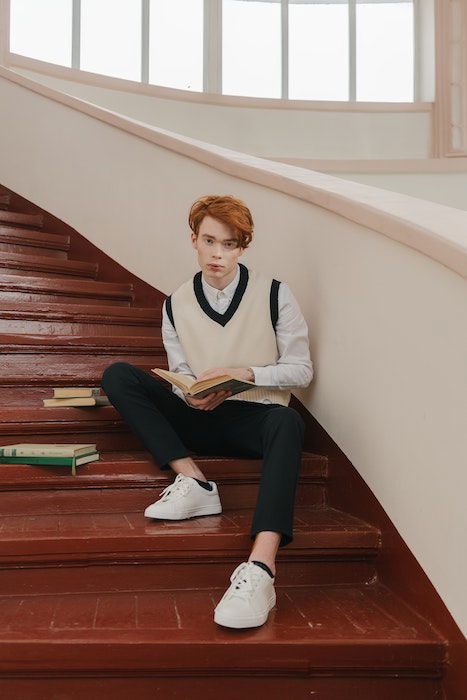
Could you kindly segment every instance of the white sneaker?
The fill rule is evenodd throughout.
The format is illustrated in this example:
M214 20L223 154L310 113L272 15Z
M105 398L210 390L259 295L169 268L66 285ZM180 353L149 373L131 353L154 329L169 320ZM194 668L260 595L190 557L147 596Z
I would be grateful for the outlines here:
M204 488L193 478L178 474L174 482L162 491L159 499L145 509L144 515L149 518L176 520L186 519L196 516L220 514L222 510L217 487L214 482L208 482L213 486L211 491Z
M269 612L274 606L276 602L276 596L274 586L274 580L268 573L252 562L244 562L237 567L230 578L232 583L215 609L214 616L215 622L226 627L237 628L244 628L260 626L266 622Z

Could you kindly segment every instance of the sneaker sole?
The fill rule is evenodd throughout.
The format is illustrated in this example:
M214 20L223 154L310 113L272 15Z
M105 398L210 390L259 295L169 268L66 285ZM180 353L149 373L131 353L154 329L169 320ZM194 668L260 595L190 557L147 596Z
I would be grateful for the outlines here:
M193 511L180 517L176 517L172 515L168 515L154 514L156 515L147 514L147 509L144 513L144 516L148 518L154 519L173 520L183 520L201 516L216 515L222 513L222 509L221 507L213 509L207 505L206 507L200 508Z
M276 597L274 596L269 602L267 611L253 617L247 618L242 618L230 619L215 611L214 620L217 624L227 627L237 629L262 626L267 620L270 610L273 609L276 603Z

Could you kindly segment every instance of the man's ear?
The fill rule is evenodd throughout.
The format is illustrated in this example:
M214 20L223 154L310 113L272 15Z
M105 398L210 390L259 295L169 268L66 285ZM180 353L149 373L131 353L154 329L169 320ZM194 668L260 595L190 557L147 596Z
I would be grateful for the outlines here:
M198 237L196 233L192 232L191 233L191 237L192 245L194 249L197 249L197 239Z

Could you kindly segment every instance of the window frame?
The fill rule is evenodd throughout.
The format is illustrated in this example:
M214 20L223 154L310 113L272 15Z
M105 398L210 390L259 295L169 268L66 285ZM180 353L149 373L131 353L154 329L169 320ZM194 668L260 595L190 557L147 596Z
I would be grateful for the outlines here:
M204 0L203 72L203 92L213 94L223 94L222 89L222 10L223 0ZM349 93L347 102L356 103L356 12L357 0L293 0L305 4L348 4L349 18ZM281 99L289 100L289 63L288 58L289 26L289 0L259 0L264 2L281 3ZM150 0L140 0L142 9L141 39L140 82L149 84L149 28ZM419 37L420 25L420 0L412 0L414 16L414 42L413 103L418 101L420 93L421 58ZM72 56L71 67L80 70L81 11L81 0L72 0ZM375 3L394 3L407 2L407 0L371 0ZM316 100L305 100L311 103ZM242 0L246 2L258 0Z

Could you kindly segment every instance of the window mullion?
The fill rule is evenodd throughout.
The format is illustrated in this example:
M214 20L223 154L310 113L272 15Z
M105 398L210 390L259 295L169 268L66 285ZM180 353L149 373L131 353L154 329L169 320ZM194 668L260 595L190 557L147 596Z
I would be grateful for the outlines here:
M149 83L149 63L150 21L150 0L141 0L141 83Z
M73 0L72 9L72 48L71 67L80 70L80 59L81 37L81 0Z
M222 93L222 0L204 0L204 26L203 49L203 88L204 92L213 93Z
M281 93L282 99L288 99L289 89L289 21L288 23L289 15L288 10L289 4L289 0L281 0L281 45L282 49L281 64L281 68L282 72L281 77Z
M349 102L356 102L356 21L356 0L348 0L349 18Z

